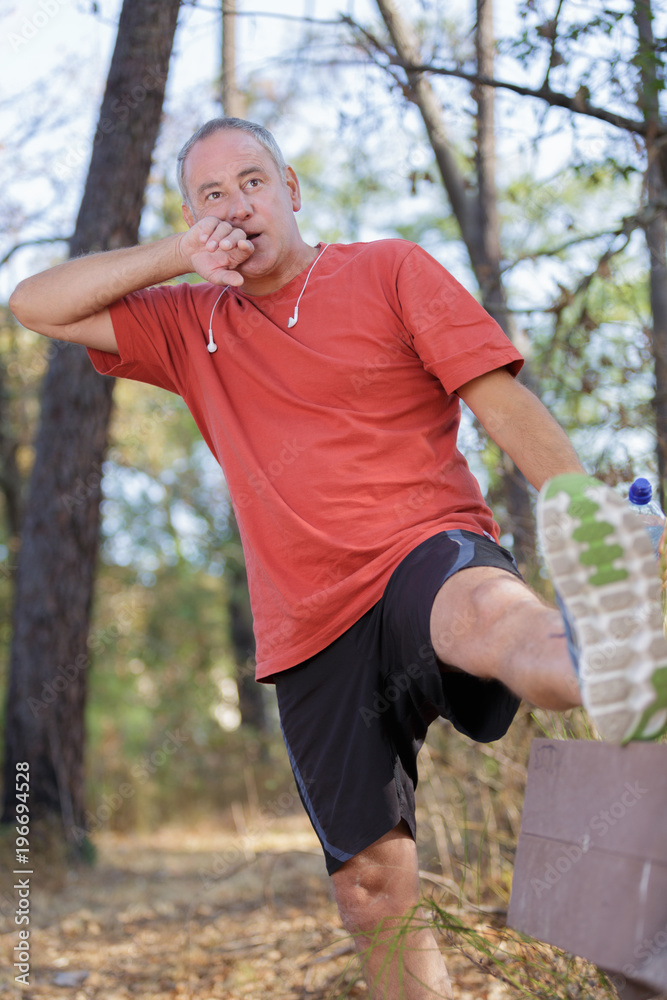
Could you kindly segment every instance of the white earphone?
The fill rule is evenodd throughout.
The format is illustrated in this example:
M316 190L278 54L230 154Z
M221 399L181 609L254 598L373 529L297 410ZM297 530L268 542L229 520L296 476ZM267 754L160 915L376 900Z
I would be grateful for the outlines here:
M304 293L311 274L315 266L329 245L325 244L308 271L307 276L301 291L297 299L293 316L288 319L288 328L291 329L297 324L299 316L299 303ZM208 339L207 349L210 354L215 353L218 349L213 337L212 322L214 313L219 301L230 286L225 286L215 302L211 314L209 322Z
M211 314L209 322L209 339L207 347L209 353L215 353L218 349L213 337L212 322L215 309L223 294L228 290L229 286L225 286L215 302Z

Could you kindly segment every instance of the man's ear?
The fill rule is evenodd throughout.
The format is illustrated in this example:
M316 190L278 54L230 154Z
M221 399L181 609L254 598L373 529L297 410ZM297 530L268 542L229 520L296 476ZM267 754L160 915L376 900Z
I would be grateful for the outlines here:
M195 223L195 219L189 207L186 203L182 203L181 207L183 216L185 221L190 229Z
M301 205L301 199L299 183L297 176L292 167L288 166L285 172L285 180L290 193L294 213L295 212L299 212Z

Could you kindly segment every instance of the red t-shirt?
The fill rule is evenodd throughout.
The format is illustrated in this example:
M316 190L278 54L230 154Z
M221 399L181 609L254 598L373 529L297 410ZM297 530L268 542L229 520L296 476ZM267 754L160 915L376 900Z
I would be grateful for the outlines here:
M256 635L258 680L293 666L326 647L377 602L394 568L420 542L444 529L469 529L498 539L498 528L456 443L461 406L455 390L480 374L505 366L515 375L523 360L496 323L446 270L416 245L395 239L363 244L329 245L312 272L299 305L298 324L287 328L308 270L274 293L252 297L229 287L214 308L212 325L218 352L207 352L209 319L222 288L208 283L167 285L131 294L110 307L120 355L89 351L98 372L156 384L182 395L226 477L244 546Z

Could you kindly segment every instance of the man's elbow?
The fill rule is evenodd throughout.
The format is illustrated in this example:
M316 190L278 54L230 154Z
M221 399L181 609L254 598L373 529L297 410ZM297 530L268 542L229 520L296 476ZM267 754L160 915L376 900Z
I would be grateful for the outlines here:
M23 309L25 298L24 300L23 287L24 283L23 281L19 283L11 294L9 300L9 309L20 323L23 323Z
M21 280L9 297L9 309L20 324L26 328L47 336L54 336L53 330L46 325L41 323L38 314L34 308L34 294L30 289L30 278Z
M29 291L26 287L28 281L24 280L19 283L11 294L9 300L9 309L20 324L31 329L30 300L31 296Z

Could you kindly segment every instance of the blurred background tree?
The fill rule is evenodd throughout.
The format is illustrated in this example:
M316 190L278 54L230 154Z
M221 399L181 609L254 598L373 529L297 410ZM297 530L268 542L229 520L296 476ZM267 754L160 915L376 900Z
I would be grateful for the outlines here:
M11 823L16 816L15 763L26 762L31 766L30 810L32 821L58 821L60 835L71 842L73 827L84 827L85 799L84 760L88 638L98 543L101 484L113 383L92 371L84 348L53 341L40 396L40 418L34 446L34 459L20 520L12 528L20 533L16 562L13 623L6 714L2 822ZM154 144L158 131L179 4L143 0L123 6L85 190L70 245L70 256L136 244ZM16 518L11 502L7 514Z

